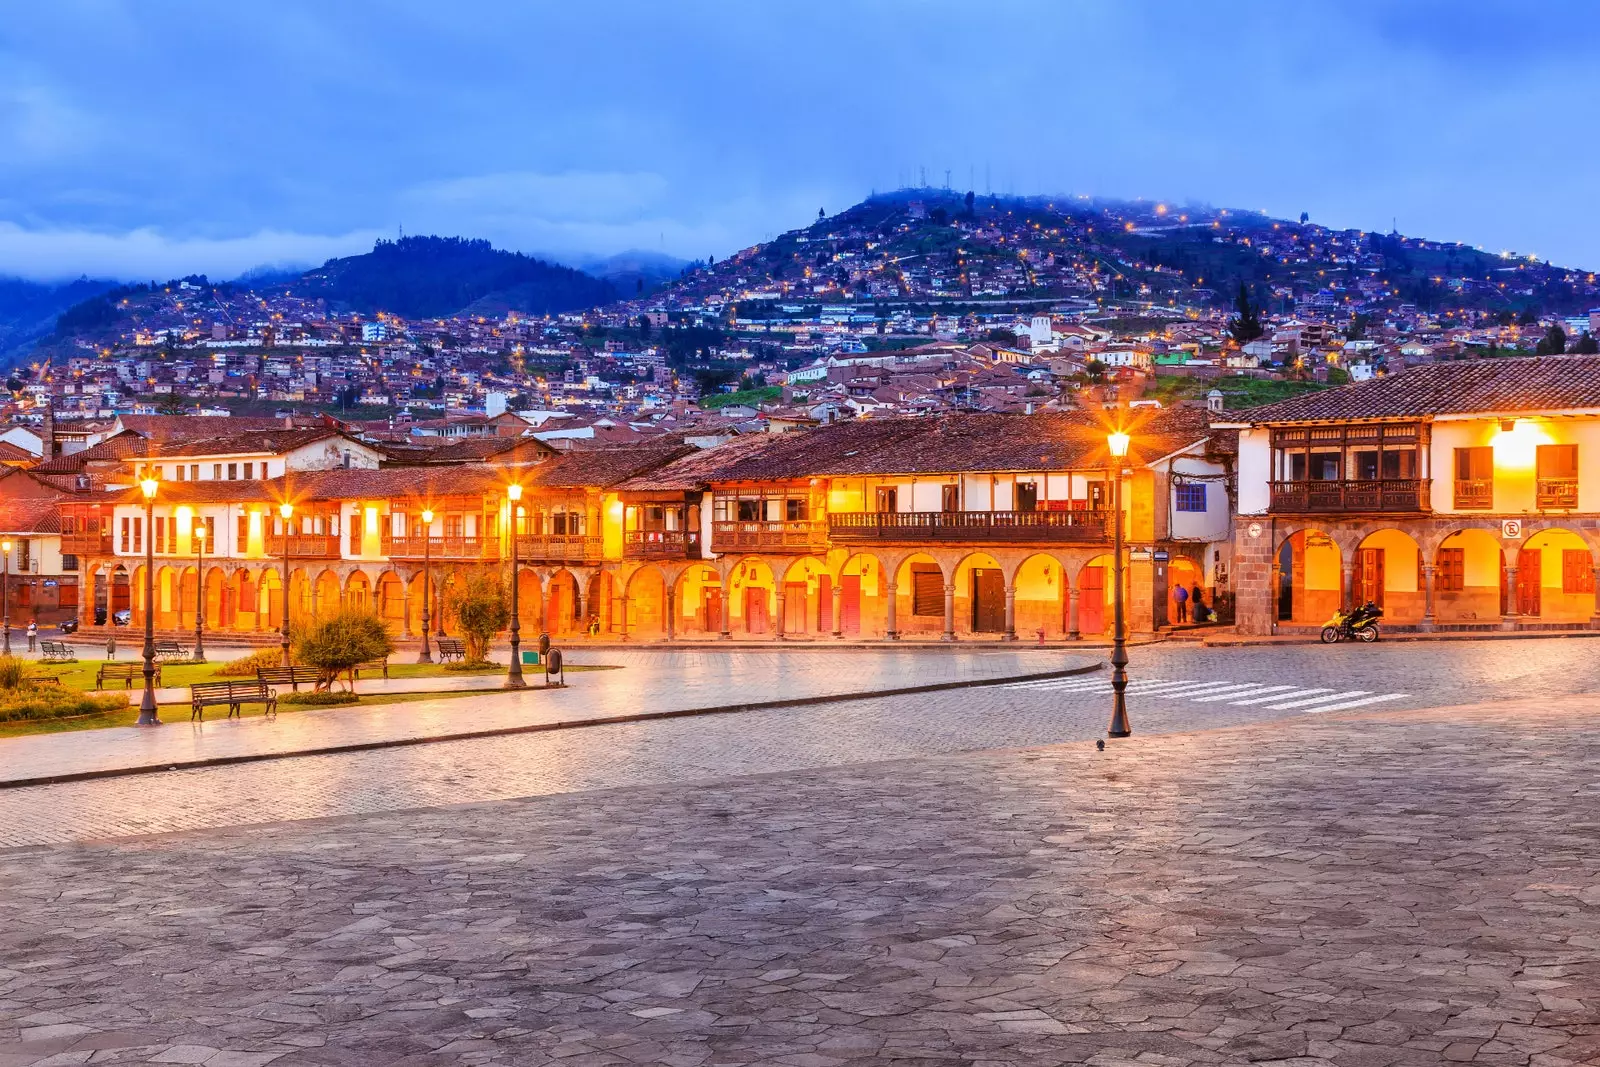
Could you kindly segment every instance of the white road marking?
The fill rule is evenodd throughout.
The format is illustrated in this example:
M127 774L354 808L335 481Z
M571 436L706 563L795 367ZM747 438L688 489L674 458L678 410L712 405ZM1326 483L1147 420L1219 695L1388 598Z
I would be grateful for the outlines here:
M1368 697L1321 707L1308 708L1306 713L1321 713L1340 710L1344 710L1402 698L1409 695L1402 693L1393 693Z
M1354 690L1337 693L1331 696L1327 695L1295 700L1270 705L1269 710L1289 710L1349 698L1359 697L1368 695L1370 691L1360 690Z
M1281 699L1288 695L1284 690L1294 690L1298 688L1292 685L1254 686L1250 692L1241 695L1255 696L1274 692L1278 695L1267 699ZM1236 691L1220 695L1206 696L1194 698L1195 702L1211 702L1228 701L1242 694Z
M1291 692L1287 693L1282 693L1250 699L1233 701L1232 704L1244 706L1267 703L1280 700L1292 696L1304 696L1319 693L1328 694L1334 690L1323 688L1307 688L1299 689L1290 686Z

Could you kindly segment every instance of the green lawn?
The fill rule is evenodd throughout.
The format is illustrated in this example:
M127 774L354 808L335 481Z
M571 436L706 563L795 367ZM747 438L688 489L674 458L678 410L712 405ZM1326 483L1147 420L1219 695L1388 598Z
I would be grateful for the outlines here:
M778 386L768 386L723 394L716 394L702 398L699 403L700 407L707 410L715 410L725 406L738 404L755 405L775 402L782 397L782 389Z
M74 664L36 664L37 674L57 677L63 686L80 689L92 689L102 660L85 658ZM505 665L495 665L479 670L447 670L440 664L390 663L389 678L396 679L454 677L471 678L479 675L504 673ZM206 681L229 680L216 673L223 665L220 661L203 664L174 663L162 665L161 682L162 687L179 687ZM131 655L122 655L115 663L140 663L136 651ZM376 676L363 671L362 680ZM136 690L142 683L136 679L133 686ZM572 666L567 669L576 671L583 668Z

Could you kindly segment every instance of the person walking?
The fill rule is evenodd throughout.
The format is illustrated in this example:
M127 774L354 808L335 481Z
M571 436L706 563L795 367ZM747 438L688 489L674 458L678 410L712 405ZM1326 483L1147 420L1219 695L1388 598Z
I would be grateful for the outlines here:
M1203 601L1202 588L1197 581L1193 586L1190 594L1193 622L1200 623L1207 621L1208 611Z
M36 650L36 644L38 629L36 620L30 620L26 631L28 647L30 654Z
M114 631L107 634L105 649L105 657L107 661L115 660L117 648L115 635Z
M1175 591L1174 596L1176 611L1176 622L1181 623L1187 622L1189 617L1188 610L1188 604L1189 594L1186 588L1179 584Z

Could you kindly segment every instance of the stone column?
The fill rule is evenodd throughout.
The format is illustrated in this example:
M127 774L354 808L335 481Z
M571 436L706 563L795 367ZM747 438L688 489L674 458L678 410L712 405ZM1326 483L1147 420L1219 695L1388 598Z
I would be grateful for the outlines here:
M835 582L832 586L831 604L832 620L831 632L834 638L839 639L843 637L842 629L843 585Z
M675 585L667 584L665 588L664 609L664 627L665 639L669 642L675 638L676 613L676 598Z
M785 635L785 630L787 595L787 589L785 584L779 584L775 590L776 610L776 617L774 621L774 632L777 640L782 641Z
M731 589L724 578L720 587L722 592L721 603L722 612L720 640L731 640Z
M1005 632L1003 636L1004 641L1013 642L1017 640L1015 620L1015 609L1016 589L1014 585L1008 585L1005 592Z
M1341 562L1341 611L1348 612L1353 609L1355 598L1355 591L1354 586L1355 574L1353 565L1349 562Z
M413 636L411 625L410 600L409 585L402 589L402 637L408 639ZM315 586L313 585L312 590L313 611L315 615L317 596ZM430 600L430 610L432 605Z
M1506 607L1501 619L1500 629L1504 631L1514 631L1518 629L1519 622L1517 576L1517 566L1508 564L1505 568L1506 598Z
M1418 625L1418 632L1430 633L1435 631L1436 627L1435 598L1435 588L1436 566L1432 564L1423 564L1423 568L1425 602L1423 615Z
M944 585L944 630L941 636L942 641L951 642L956 640L955 627L955 584L951 582Z
M1080 601L1081 591L1074 586L1068 589L1069 602L1068 609L1068 640L1081 640L1080 623Z
M897 583L891 578L886 584L886 615L885 640L898 640L900 635L897 629Z

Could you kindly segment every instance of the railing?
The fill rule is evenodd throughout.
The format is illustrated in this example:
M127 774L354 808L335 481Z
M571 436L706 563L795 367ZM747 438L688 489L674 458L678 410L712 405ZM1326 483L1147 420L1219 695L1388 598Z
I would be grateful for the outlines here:
M382 539L382 553L391 558L420 559L427 557L444 560L473 560L494 559L498 557L499 546L497 539L487 539L474 536L410 537L389 536Z
M649 559L699 557L699 538L697 532L678 530L674 531L660 530L630 530L625 532L624 553L625 558L640 558Z
M341 556L341 545L339 536L331 534L297 534L288 536L288 553L291 558L335 558ZM267 534L264 539L264 552L270 557L281 557L284 553L284 534Z
M113 541L110 533L82 532L63 534L61 538L61 551L66 554L81 556L110 555L113 550Z
M1277 513L1400 512L1424 512L1429 510L1430 478L1345 480L1323 480L1270 482L1270 510Z
M717 521L713 523L713 550L718 553L743 549L810 552L826 548L822 523L811 521L756 521Z
M1493 507L1493 479L1457 479L1454 483L1454 508L1464 510L1487 510Z
M547 535L522 535L518 537L517 548L519 559L524 562L541 561L578 563L587 562L599 563L603 558L603 538L598 535L570 535L551 534Z
M877 541L934 542L1008 542L1085 543L1103 541L1108 535L1109 514L1102 511L1061 511L858 512L829 514L829 533L832 540L848 542Z
M1576 509L1578 505L1578 482L1574 479L1542 479L1537 479L1536 496L1537 507L1541 509L1562 509L1569 510Z

